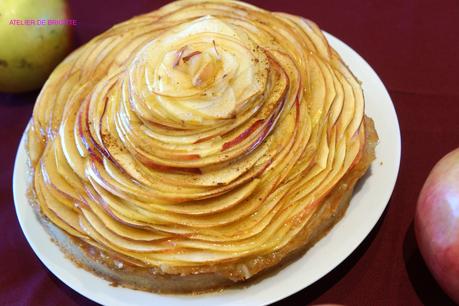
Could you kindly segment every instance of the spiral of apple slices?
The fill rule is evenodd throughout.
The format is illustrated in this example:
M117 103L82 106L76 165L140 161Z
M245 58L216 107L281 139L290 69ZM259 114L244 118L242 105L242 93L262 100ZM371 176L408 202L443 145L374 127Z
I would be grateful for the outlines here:
M272 253L285 247L312 220L325 198L360 159L365 143L363 94L359 83L330 46L318 27L309 20L282 13L272 13L241 2L184 0L172 3L154 12L134 18L111 28L71 54L52 74L38 98L29 130L28 151L34 171L32 188L42 213L65 232L141 267L199 267L238 262Z

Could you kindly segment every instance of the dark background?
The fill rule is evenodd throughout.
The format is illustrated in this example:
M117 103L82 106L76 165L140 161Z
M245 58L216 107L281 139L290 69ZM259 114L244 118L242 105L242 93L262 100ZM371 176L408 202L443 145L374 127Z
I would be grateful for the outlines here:
M436 160L459 145L459 1L405 0L352 1L332 0L309 1L291 0L274 1L260 0L250 2L270 10L279 10L306 17L318 23L320 27L346 42L368 61L386 85L394 102L400 121L402 136L402 159L398 181L388 208L378 224L360 247L335 270L311 286L279 303L301 305L316 303L337 303L351 305L454 305L437 286L427 270L418 251L413 235L412 222L417 196L428 173ZM0 305L92 305L93 303L75 292L57 279L40 262L26 242L16 218L11 187L14 159L19 140L29 118L38 92L15 95L0 94L0 231ZM75 45L79 46L111 26L132 16L158 8L167 1L139 0L69 0L73 16L77 20Z

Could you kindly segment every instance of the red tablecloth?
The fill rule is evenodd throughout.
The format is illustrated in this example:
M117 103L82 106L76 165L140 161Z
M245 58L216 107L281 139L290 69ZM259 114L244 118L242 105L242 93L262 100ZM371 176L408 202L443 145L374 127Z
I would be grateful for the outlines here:
M367 1L315 0L307 1L289 0L277 1L249 1L270 10L280 10L307 17L317 22L321 27L349 44L373 66L388 88L397 110L402 132L402 158L399 178L387 210L378 224L360 247L335 270L311 286L284 300L280 304L306 305L311 303L330 302L352 305L444 305L453 304L440 290L428 272L418 251L413 235L412 222L417 196L423 182L434 163L443 155L459 145L459 0L434 1L430 0L373 0ZM32 112L33 104L38 92L18 95L0 94L0 203L0 223L2 231L0 241L0 305L89 305L93 303L76 293L51 274L36 257L24 238L15 215L11 185L14 159L21 135ZM161 6L166 1L138 0L70 0L73 17L79 22L76 28L76 41L79 46L117 22Z

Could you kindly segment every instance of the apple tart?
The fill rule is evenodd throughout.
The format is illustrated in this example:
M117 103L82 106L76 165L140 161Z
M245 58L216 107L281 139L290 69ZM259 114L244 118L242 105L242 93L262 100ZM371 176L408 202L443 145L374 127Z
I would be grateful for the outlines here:
M268 11L238 1L186 0L172 3L152 12L116 25L72 53L52 73L38 97L28 131L28 150L31 172L29 198L45 228L69 258L80 266L116 284L136 289L160 292L198 292L218 289L257 278L303 253L325 234L344 214L356 183L365 173L373 159L377 137L372 120L364 115L364 96L359 82L330 45L318 26L309 20L288 14Z

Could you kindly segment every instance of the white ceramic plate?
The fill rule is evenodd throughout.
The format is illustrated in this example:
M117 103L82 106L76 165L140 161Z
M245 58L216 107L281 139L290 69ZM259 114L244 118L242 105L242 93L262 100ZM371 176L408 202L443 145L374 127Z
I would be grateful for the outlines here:
M373 162L369 174L354 195L344 218L321 240L302 257L286 267L278 273L244 289L229 289L222 292L195 296L181 295L161 295L110 286L108 282L78 268L65 258L58 248L51 240L37 219L26 198L26 154L24 146L24 136L18 150L14 170L13 185L14 197L17 215L24 234L35 253L51 272L73 289L92 300L105 305L197 305L201 306L228 305L263 305L280 300L310 285L331 271L355 250L375 225L386 207L394 187L398 173L401 151L399 126L395 110L389 95L380 79L367 62L348 46L331 35L327 34L330 43L338 52L356 76L362 81L366 100L366 113L374 119L380 140L376 150L377 159Z

